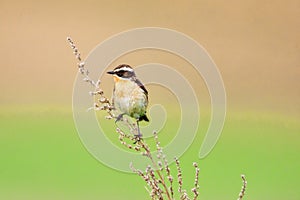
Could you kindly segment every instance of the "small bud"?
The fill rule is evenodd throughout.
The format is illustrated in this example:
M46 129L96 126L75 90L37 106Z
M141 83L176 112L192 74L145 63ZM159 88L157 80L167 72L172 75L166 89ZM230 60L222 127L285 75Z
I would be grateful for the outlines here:
M157 161L159 162L157 163L159 167L162 167L162 162L161 161Z
M97 86L99 86L101 82L99 79L96 83Z
M137 151L140 151L140 147L136 146L133 148Z
M85 62L80 62L78 65L79 68L84 68Z
M100 95L103 95L104 94L103 90L99 89L101 90L99 90L96 92Z

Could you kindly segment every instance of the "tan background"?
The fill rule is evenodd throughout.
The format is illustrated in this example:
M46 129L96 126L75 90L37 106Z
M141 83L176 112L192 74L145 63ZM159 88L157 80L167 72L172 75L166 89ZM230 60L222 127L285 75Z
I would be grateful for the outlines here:
M5 105L33 105L42 104L71 105L72 85L77 71L72 53L66 42L66 36L72 36L77 43L83 55L87 55L97 44L109 37L122 31L138 27L155 26L173 29L189 35L205 47L218 66L223 77L227 92L229 108L236 109L242 108L285 113L295 115L300 114L300 86L299 82L300 72L300 19L300 1L237 1L190 1L186 3L179 1L117 1L50 1L46 2L36 1L6 1L0 0L0 27L1 33L0 42L1 68L0 79L0 104Z

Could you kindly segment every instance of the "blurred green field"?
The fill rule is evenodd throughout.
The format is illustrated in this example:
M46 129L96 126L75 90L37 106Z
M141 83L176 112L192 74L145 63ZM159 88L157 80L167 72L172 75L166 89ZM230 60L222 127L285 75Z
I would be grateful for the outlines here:
M71 109L63 107L51 107L38 106L30 108L0 108L0 199L111 199L149 199L142 180L136 175L118 172L107 167L97 161L86 151L77 134L73 121ZM248 181L247 195L244 199L266 199L279 200L283 199L296 200L300 199L299 185L300 175L299 171L300 167L299 153L300 126L299 119L295 117L285 116L274 113L252 112L243 112L228 112L224 130L218 143L209 156L202 160L198 160L198 152L203 136L197 137L192 146L181 159L184 181L186 188L191 188L194 177L193 161L199 162L200 168L200 199L237 199L241 186L240 174L244 172Z

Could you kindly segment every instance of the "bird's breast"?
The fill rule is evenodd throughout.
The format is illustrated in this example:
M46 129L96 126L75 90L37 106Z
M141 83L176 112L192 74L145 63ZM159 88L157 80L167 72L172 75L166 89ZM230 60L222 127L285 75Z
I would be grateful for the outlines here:
M115 84L115 90L114 92L115 96L122 98L125 97L129 97L133 92L137 86L135 83L129 80L124 80L118 79L117 83L116 81Z
M114 99L114 103L115 105L121 112L126 113L130 116L134 109L135 110L138 109L138 110L142 109L144 111L140 111L144 113L147 106L147 98L145 94L141 88L134 82L129 80L120 80L119 78L118 82L115 82Z

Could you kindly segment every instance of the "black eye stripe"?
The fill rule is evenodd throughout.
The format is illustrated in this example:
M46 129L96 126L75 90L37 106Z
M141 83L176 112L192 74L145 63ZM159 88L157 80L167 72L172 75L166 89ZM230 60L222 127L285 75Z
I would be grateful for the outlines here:
M125 72L124 70L120 70L122 71L117 71L116 73L118 76L122 77Z
M125 70L121 70L114 73L116 74L116 75L120 77L127 78L134 76L134 72L129 71Z

